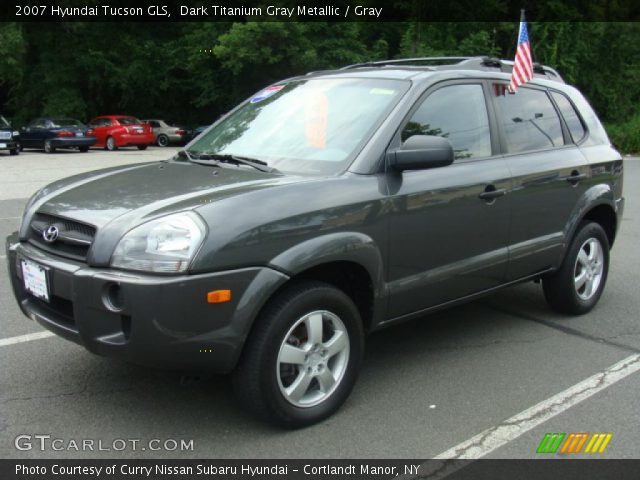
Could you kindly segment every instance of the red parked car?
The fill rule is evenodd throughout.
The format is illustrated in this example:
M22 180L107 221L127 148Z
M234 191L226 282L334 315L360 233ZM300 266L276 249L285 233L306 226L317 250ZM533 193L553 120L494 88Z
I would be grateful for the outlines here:
M93 134L96 138L96 142L95 146L105 148L108 150L115 150L120 147L129 146L137 146L138 150L143 150L155 142L155 136L150 125L141 121L135 117L123 115L106 115L94 118L88 125L93 129Z

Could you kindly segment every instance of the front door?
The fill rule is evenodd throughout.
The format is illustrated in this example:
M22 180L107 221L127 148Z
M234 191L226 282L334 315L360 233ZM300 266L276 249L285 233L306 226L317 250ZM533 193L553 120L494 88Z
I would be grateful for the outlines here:
M36 119L31 122L27 127L21 134L21 142L23 147L32 148L43 148L44 142L44 135L45 119Z
M420 171L388 172L389 187L392 209L390 220L389 267L387 278L390 297L387 319L392 319L494 287L504 282L507 268L510 209L510 175L504 159L495 155L498 150L497 139L491 136L492 110L485 97L485 87L479 82L453 83L433 88L418 102L396 141L401 143L414 134L443 136L452 143L456 159L452 165Z
M92 121L89 126L93 129L93 134L96 138L96 144L101 147L104 146L112 123L109 118L97 118Z

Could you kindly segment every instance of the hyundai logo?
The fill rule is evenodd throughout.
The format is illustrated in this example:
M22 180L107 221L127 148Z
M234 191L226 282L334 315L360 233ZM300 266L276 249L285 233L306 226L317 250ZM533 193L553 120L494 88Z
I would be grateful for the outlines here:
M59 228L54 225L50 225L50 226L46 228L43 232L43 238L46 242L51 243L55 242L58 239L59 235Z

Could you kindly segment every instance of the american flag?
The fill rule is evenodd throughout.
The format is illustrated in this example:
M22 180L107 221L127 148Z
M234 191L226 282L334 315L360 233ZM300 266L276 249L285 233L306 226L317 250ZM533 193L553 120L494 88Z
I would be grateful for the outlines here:
M524 16L524 12L522 12L521 17L517 47L509 89L511 92L515 92L518 87L533 78L533 64L531 55L530 44L526 22Z

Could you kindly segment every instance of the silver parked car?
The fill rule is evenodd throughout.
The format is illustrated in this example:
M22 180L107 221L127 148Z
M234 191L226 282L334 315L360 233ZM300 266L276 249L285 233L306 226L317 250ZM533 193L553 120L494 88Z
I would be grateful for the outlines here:
M145 122L150 124L156 137L156 143L158 146L165 147L171 144L181 144L185 142L186 136L186 130L180 127L170 125L163 120L154 119L152 120L142 120Z

